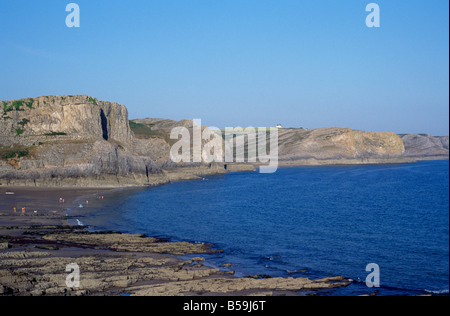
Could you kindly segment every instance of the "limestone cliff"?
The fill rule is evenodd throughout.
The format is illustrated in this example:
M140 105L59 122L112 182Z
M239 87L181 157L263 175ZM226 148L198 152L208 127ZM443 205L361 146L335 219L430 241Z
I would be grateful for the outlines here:
M9 101L0 101L2 107L0 119L0 185L67 186L102 187L115 187L158 184L180 179L190 179L207 174L225 172L223 168L201 164L177 166L169 160L170 140L152 132L149 137L136 137L131 128L126 107L120 104L98 100L92 97L82 95L68 96L48 96Z
M286 162L309 165L314 164L337 164L342 163L346 164L358 163L397 162L402 161L405 150L403 143L399 136L393 133L376 133L354 130L347 128L321 128L312 130L302 129L279 129L279 160L283 166ZM169 142L170 129L176 126L192 127L192 121L188 120L178 121L158 119L139 119L133 121L133 130L138 137L145 139L158 137ZM244 138L244 151L248 152L248 146L245 135L236 135L236 138Z
M280 160L286 160L310 158L314 158L319 160L344 158L349 159L384 158L397 157L402 155L405 150L402 140L395 133L379 133L367 132L345 128L321 128L312 130L300 129L284 129L279 131Z
M400 135L405 145L405 156L412 157L425 158L429 157L440 158L448 159L449 155L449 136L432 136L428 134L403 134L405 135Z
M128 113L126 107L120 104L102 101L86 96L51 96L11 101L2 101L3 114L0 118L0 152L3 158L0 167L0 182L12 185L61 186L106 186L145 185L165 181L161 169L156 166L151 157L136 154L134 150L134 138L128 123Z
M0 121L0 125L2 132L2 145L21 145L28 146L33 144L36 139L42 140L42 137L66 136L65 139L78 140L113 140L125 144L131 142L132 136L128 123L128 113L126 107L119 104L102 101L86 96L46 96L37 98L11 101L2 101L3 111Z

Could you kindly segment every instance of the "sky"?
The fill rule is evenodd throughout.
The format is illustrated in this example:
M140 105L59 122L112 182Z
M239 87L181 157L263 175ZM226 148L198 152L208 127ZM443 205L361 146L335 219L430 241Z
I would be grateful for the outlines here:
M117 102L127 106L130 119L152 117L176 119L201 119L204 125L222 127L274 126L315 128L335 126L378 132L449 134L449 2L444 0L130 0L28 0L0 1L0 101L47 95L69 95L84 94L106 101ZM380 6L380 28L368 28L366 24L366 6L373 1ZM80 7L80 28L66 27L66 5L73 1Z

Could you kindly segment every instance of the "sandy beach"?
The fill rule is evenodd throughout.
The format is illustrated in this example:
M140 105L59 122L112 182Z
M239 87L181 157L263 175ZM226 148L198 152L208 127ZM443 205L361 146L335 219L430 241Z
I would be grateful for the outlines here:
M66 211L74 200L82 196L94 200L96 194L103 191L99 189L52 189L10 188L0 187L0 296L57 296L68 295L72 296L89 295L181 296L220 295L302 295L315 294L320 290L349 285L342 277L333 277L316 280L310 280L306 278L262 278L258 276L239 278L233 276L233 270L209 267L200 255L214 252L210 245L181 242L164 242L148 236L124 234L117 232L92 232L81 226L68 226ZM70 282L73 263L79 268L79 286L73 286ZM183 260L178 256L194 255L193 259Z

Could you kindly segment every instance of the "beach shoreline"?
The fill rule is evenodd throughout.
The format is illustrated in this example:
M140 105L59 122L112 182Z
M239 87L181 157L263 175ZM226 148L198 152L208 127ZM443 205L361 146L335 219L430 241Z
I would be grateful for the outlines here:
M299 295L316 294L320 290L346 286L351 283L341 276L312 280L305 278L263 278L259 276L239 278L233 276L234 272L228 269L211 268L200 255L218 252L209 245L184 242L163 242L156 238L134 234L124 234L120 232L90 231L84 226L68 225L67 208L73 207L73 202L82 199L93 200L97 194L111 194L111 189L48 189L14 187L0 187L0 296L55 295L104 295L169 296L233 295L237 296L254 295ZM80 287L69 287L66 282L68 274L66 265L76 263L80 268ZM184 261L180 256L199 256ZM65 203L59 203L62 197Z
M122 177L120 182L117 177L106 178L101 180L88 177L82 178L62 178L55 181L50 180L36 179L32 181L28 179L11 179L0 182L0 197L2 191L7 190L19 189L64 190L78 190L107 191L117 189L149 188L167 184L173 182L201 179L206 176L221 175L236 172L257 172L260 167L268 165L263 163L253 162L251 163L220 163L216 165L195 167L183 167L171 170L162 170L162 174L154 174L149 178L147 183L135 183L126 177ZM351 158L319 159L312 157L293 157L288 159L284 158L277 161L276 168L302 167L318 167L325 166L329 167L350 166L381 165L411 164L423 161L442 160L449 160L448 155L443 155L435 156L414 156L379 158Z

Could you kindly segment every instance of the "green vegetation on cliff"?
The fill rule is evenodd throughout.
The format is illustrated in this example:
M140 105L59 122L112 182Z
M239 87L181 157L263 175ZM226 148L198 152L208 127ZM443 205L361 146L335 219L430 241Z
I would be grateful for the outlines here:
M22 111L26 110L22 107L26 106L30 109L34 109L33 108L34 99L30 98L26 101L23 99L10 102L3 101L3 115L4 115L8 112L15 111Z
M157 133L156 131L152 131L151 126L152 125L138 123L131 121L129 121L129 124L132 131L137 135L146 135L144 136L156 135Z
M53 132L53 131L49 133L45 133L44 136L65 136L68 134L64 132Z
M13 158L20 158L29 156L30 152L28 148L22 148L4 149L0 148L0 158L3 160L7 160Z
M138 123L130 120L129 123L130 128L137 138L144 139L157 138L164 139L169 145L173 145L176 141L177 140L171 140L170 137L170 130L152 129L156 125L151 123L149 124Z
M89 99L89 103L90 101L93 105L97 105L97 103L96 99L95 99L91 97L89 97L88 101Z

